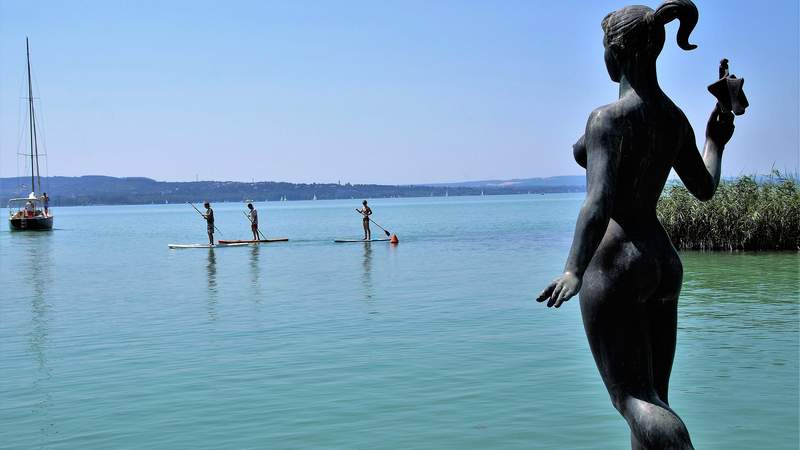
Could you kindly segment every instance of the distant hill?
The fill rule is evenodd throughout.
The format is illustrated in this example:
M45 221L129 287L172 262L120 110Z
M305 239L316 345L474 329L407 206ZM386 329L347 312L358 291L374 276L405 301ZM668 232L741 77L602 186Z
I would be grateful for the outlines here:
M578 187L585 188L586 181L584 175L577 175L575 176L558 176L542 178L532 178L499 180L492 180L472 181L449 183L439 183L431 184L431 186L446 187L495 188L521 188L566 187Z
M49 195L53 206L111 204L145 204L182 203L188 201L200 201L206 199L213 202L250 200L261 201L277 201L283 198L290 200L332 199L448 196L537 193L578 192L584 191L583 182L577 184L578 177L562 177L488 182L474 182L428 185L398 185L318 183L292 183L265 181L252 183L227 181L166 182L141 177L120 178L90 175L78 177L48 177L42 179L42 187ZM24 177L0 178L0 201L4 207L9 198L24 197L30 190L30 179Z

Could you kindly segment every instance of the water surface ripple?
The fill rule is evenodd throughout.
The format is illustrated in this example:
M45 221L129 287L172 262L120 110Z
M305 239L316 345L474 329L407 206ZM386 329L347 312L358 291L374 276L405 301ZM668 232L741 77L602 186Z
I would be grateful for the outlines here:
M0 449L240 448L321 449L621 449L629 445L627 426L611 406L590 354L575 300L555 312L533 301L535 293L562 270L582 195L373 200L374 218L400 236L401 244L333 244L331 239L359 237L360 219L352 210L360 200L257 204L268 235L291 237L289 244L207 250L167 250L167 243L204 242L206 226L187 205L57 208L56 232L42 234L0 232L0 273L3 291L0 312ZM794 253L683 253L685 271L671 403L687 423L697 449L798 449L798 255ZM250 233L239 204L219 204L214 206L223 238L244 238Z

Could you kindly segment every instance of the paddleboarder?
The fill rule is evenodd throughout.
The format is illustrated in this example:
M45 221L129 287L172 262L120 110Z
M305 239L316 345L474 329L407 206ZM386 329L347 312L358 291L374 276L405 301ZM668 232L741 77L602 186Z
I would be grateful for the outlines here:
M205 200L204 205L206 209L205 214L202 214L205 219L206 219L207 223L207 231L210 245L214 246L214 233L215 229L214 222L214 213L209 202Z
M363 208L357 210L362 216L362 221L364 232L364 236L363 240L371 240L371 233L369 224L372 211L368 205L367 199L362 202Z
M247 207L249 210L248 217L251 223L251 229L253 236L254 242L259 240L258 232L259 234L258 223L258 216L257 211L254 207L252 203L247 203Z

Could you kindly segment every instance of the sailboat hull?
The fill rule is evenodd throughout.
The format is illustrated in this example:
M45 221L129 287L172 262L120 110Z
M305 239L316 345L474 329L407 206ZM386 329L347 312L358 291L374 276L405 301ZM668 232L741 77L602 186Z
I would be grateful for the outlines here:
M9 218L10 228L13 231L48 231L53 229L53 216L45 217L38 216L40 217L18 218Z

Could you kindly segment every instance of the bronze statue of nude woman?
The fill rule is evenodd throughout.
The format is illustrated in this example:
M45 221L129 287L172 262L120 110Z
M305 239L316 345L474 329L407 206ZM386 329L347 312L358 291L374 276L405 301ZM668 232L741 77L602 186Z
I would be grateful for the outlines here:
M563 274L544 289L537 300L558 307L580 291L580 307L585 329L595 361L613 404L630 425L632 449L693 449L687 427L669 405L668 386L675 350L677 326L677 304L682 281L682 267L678 254L656 216L656 205L671 169L675 170L691 193L702 201L713 197L719 181L723 149L733 134L733 115L715 107L707 124L705 146L702 157L697 149L693 130L684 114L659 87L656 72L656 60L665 42L665 24L675 19L681 21L676 40L684 51L696 48L687 40L698 19L697 7L689 0L668 0L655 11L645 6L629 6L607 15L603 21L605 60L610 78L620 85L619 100L591 112L583 135L574 147L575 160L587 171L587 195L578 217L573 241Z

